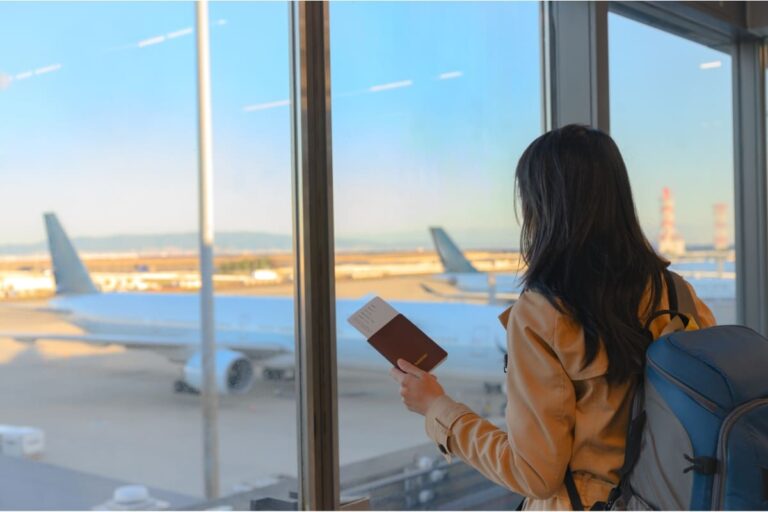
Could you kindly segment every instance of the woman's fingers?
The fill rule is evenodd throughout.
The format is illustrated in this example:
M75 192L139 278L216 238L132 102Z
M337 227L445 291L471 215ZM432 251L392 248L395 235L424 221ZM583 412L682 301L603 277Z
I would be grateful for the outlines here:
M390 374L393 379L399 383L401 400L408 410L425 415L431 403L445 393L435 377L431 374L402 359L398 359L397 363L397 367L390 369Z
M403 381L407 375L407 374L397 368L391 368L390 371L390 375L393 379L394 380L402 385Z
M403 359L398 359L397 362L398 367L404 372L420 379L426 372L409 362Z

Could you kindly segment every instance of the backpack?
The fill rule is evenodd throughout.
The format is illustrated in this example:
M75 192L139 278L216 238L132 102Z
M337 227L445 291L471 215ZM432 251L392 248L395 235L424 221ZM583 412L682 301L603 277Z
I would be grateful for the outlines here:
M683 510L768 509L768 339L744 326L718 326L700 329L693 297L680 275L665 272L670 308L653 314L646 324L646 330L653 318L669 314L673 319L675 331L661 336L647 348L644 376L636 385L620 482L611 492L607 501L594 504L596 510ZM566 473L565 484L574 510L584 510L569 467Z

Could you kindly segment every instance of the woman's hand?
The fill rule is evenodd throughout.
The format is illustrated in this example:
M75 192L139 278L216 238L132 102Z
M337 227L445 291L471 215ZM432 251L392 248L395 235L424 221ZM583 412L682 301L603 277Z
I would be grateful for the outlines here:
M437 378L433 375L402 359L398 359L397 363L399 368L393 368L389 371L392 378L400 384L400 392L403 402L409 410L425 416L430 406L436 399L445 394L441 385L437 382Z

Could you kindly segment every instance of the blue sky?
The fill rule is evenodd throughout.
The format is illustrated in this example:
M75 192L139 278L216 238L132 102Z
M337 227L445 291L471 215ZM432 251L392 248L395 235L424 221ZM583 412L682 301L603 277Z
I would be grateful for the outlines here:
M646 233L654 237L658 231L661 189L666 186L672 190L676 204L677 229L688 242L711 244L713 239L713 205L719 202L727 204L732 227L734 190L731 76L731 57L726 54L624 18L611 14L609 18L609 39L611 46L609 54L611 133L621 150L630 173L635 201Z
M513 207L513 171L522 149L542 131L538 4L534 3L348 3L331 4L335 224L338 236L427 242L426 225L443 224L466 246L516 246L518 232ZM196 227L196 157L194 11L192 3L0 3L0 126L0 217L0 244L41 240L43 211L56 210L72 233L86 235L191 231ZM732 202L730 60L726 55L611 15L610 42L612 130L630 169L641 218L650 235L655 236L661 186L671 186L677 196L679 228L691 242L711 242L712 202ZM285 3L216 3L211 4L215 171L215 217L218 230L290 232L290 144L288 98L288 11ZM701 62L721 61L720 68L700 70Z

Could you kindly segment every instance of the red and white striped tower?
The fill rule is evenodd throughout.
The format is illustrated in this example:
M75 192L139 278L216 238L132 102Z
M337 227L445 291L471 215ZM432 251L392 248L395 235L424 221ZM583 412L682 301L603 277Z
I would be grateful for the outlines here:
M670 188L666 187L662 189L661 208L661 214L662 218L658 241L658 249L661 254L672 256L680 256L685 254L685 241L677 234L675 226L675 204Z
M714 213L714 249L717 251L724 251L728 249L729 245L729 238L728 221L727 217L728 213L728 207L726 203L717 203L713 205Z

